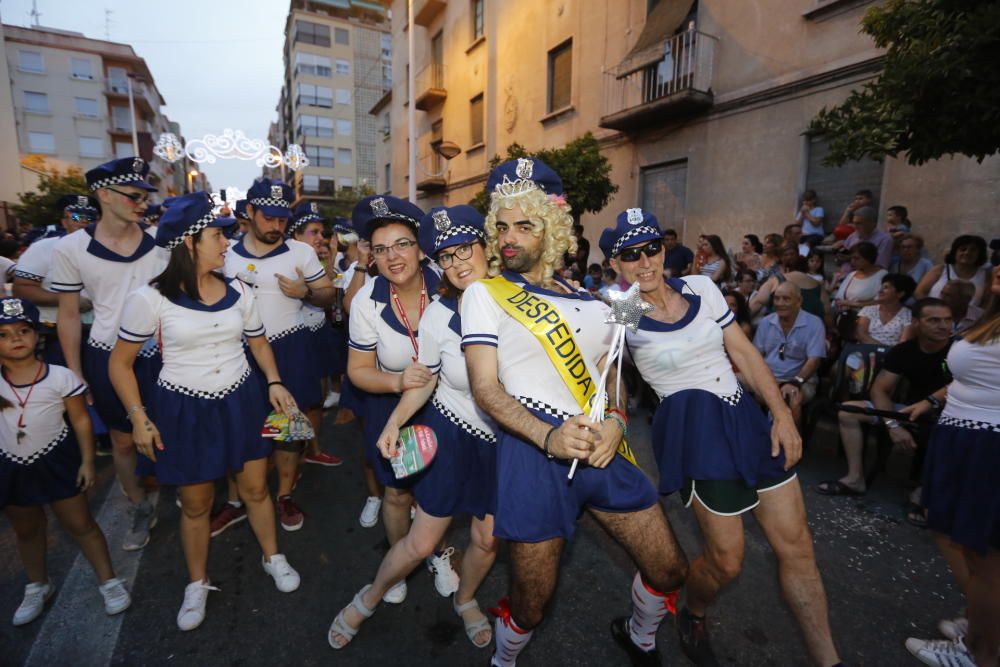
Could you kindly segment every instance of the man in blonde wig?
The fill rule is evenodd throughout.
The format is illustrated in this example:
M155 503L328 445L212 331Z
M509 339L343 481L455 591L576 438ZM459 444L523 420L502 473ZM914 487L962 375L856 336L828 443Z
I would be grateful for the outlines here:
M659 505L655 488L637 465L624 439L627 418L612 393L604 421L595 425L586 415L594 401L605 401L595 390L611 340L612 327L604 323L609 307L574 288L555 275L565 253L576 251L571 217L559 176L542 162L528 157L503 163L492 172L487 185L491 200L486 222L488 256L492 257L490 277L467 288L461 305L463 343L475 400L504 430L498 435L496 535L509 541L512 578L510 598L501 602L495 629L496 649L490 663L495 667L511 667L531 637L556 586L561 552L575 530L577 518L585 509L627 551L639 568L632 585L632 615L612 621L613 638L627 651L634 665L661 665L655 641L656 632L686 576L687 562ZM572 480L568 476L573 459L580 460ZM613 373L607 386L615 388Z

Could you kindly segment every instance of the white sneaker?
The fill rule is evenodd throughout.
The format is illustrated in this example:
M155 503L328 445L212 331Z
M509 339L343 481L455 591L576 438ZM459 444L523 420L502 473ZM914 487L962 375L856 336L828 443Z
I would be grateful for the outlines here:
M132 600L130 594L126 589L122 580L116 578L112 578L100 585L99 590L104 600L104 606L105 610L108 615L114 615L122 612L130 607Z
M405 599L407 595L407 587L405 579L399 582L387 591L383 596L383 601L392 604L401 604Z
M180 630L187 631L195 629L204 621L207 598L209 591L220 591L217 587L209 585L207 581L190 582L186 587L183 604L177 616L177 625Z
M906 640L905 645L912 655L926 665L933 667L976 667L975 662L971 654L965 646L961 637L955 640L922 640L910 637Z
M338 392L330 391L327 395L323 403L323 409L329 409L339 404L340 395Z
M955 640L968 634L968 620L964 617L956 617L958 618L941 620L938 625L939 630L943 636L951 640Z
M369 496L367 499L359 519L359 522L362 527L369 528L373 527L377 524L382 501L381 497Z
M25 588L24 598L15 613L12 621L15 626L25 625L39 617L44 610L45 604L55 592L55 587L50 583L28 583Z
M454 593L458 590L460 578L451 565L450 559L454 552L454 547L448 547L442 552L434 554L427 559L427 564L428 568L434 575L435 587L438 593L443 597L447 597Z
M275 554L268 560L262 558L262 565L266 573L274 579L276 587L280 592L292 592L298 589L300 584L300 576L290 565L284 555L280 554Z

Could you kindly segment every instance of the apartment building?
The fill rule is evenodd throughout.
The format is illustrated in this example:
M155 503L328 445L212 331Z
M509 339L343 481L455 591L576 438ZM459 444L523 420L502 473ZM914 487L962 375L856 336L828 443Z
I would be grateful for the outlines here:
M375 188L378 172L375 157L376 141L382 139L375 120L368 112L391 85L391 44L386 9L377 3L353 0L292 0L286 26L284 51L285 75L277 109L278 117L269 134L273 144L283 148L292 143L301 145L311 164L293 176L299 198L320 201L333 197L336 190L364 185Z
M761 0L751 3L720 0L414 0L415 63L407 63L407 0L384 0L391 12L394 87L391 102L391 190L399 195L408 191L407 72L411 65L416 71L413 99L417 115L416 196L421 207L467 203L484 185L490 159L516 141L530 150L560 146L590 130L597 136L620 190L604 211L582 218L592 242L621 209L638 205L653 211L664 226L675 227L689 244L701 233L717 233L732 247L743 234L779 231L791 220L802 190L815 188L832 224L857 189L873 189L881 211L896 203L908 206L916 229L936 251L958 232L997 235L993 218L1000 185L1000 157L981 162L956 156L915 167L902 160L864 161L835 168L824 166L825 139L806 135L808 123L822 107L836 105L880 71L884 55L858 27L870 0ZM437 150L448 141L463 151L449 161Z
M40 155L55 167L74 165L85 171L113 158L134 155L132 131L135 124L140 156L151 163L150 181L160 188L160 197L180 193L177 167L153 158L152 149L159 134L176 127L161 110L165 102L146 63L129 45L88 38L80 33L49 28L3 25L5 59L10 83L10 105L4 112L14 119L19 155ZM129 105L129 85L131 81L134 117Z

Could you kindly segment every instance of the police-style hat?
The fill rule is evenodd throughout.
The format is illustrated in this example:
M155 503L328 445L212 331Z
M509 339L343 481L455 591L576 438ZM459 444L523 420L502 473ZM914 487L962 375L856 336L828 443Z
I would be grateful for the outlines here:
M333 226L333 230L335 233L343 235L356 234L348 219L338 216L334 218Z
M662 238L657 219L654 215L640 208L630 208L617 215L615 228L606 228L602 233L599 240L599 245L606 258L616 257L624 249L629 246Z
M540 190L549 195L563 195L563 186L559 175L547 165L536 158L518 158L503 163L494 168L490 174L487 183L486 190L489 195L508 197L521 195L534 190Z
M150 204L147 208L144 214L143 219L148 222L153 221L157 219L162 215L164 208L161 204Z
M442 249L467 243L484 242L486 238L484 216L473 207L468 205L458 205L451 207L435 207L422 219L419 227L418 240L421 249L427 257L434 257Z
M167 198L163 201L161 205L163 209L167 209L174 205L178 201L185 195L178 195L176 196L172 196Z
M249 221L249 217L246 212L247 199L242 199L236 201L233 211L235 216L239 220L244 220Z
M325 222L324 218L320 216L317 202L302 202L295 209L291 219L286 228L286 236L290 238L299 230L311 222Z
M100 210L97 201L92 197L88 195L78 194L72 194L61 197L56 204L56 208L63 212L67 212L89 217L90 219L95 220L99 215Z
M413 224L418 229L420 225L420 221L424 216L423 210L409 201L388 195L377 195L363 198L353 209L351 221L354 228L363 239L369 240L371 235L370 230L372 223L382 220L389 220Z
M291 186L280 181L267 178L261 178L256 180L247 193L247 203L253 206L255 210L259 210L269 217L291 217L291 206L295 196L294 190Z
M146 181L149 170L149 164L140 157L130 157L113 160L90 170L86 174L86 181L91 192L103 188L118 186L129 186L138 187L148 191L154 191L158 189Z
M200 191L176 197L160 218L156 236L156 245L171 250L182 243L185 237L191 236L209 227L231 227L236 224L234 218L217 218L213 212L213 202L206 192Z
M18 322L26 322L32 325L32 327L37 327L39 323L39 312L37 308L34 304L27 300L16 298L4 298L0 300L0 324L10 324Z

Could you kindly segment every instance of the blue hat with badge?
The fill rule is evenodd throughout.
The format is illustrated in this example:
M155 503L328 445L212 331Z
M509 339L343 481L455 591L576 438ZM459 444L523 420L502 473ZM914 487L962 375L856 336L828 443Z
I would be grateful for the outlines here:
M291 207L295 197L295 192L291 186L280 181L267 178L261 178L256 180L247 193L247 203L263 213L268 217L282 217L287 218L291 216Z
M24 322L29 323L33 327L37 327L39 323L39 312L37 307L30 301L18 298L4 298L0 300L0 324L11 324L19 322Z
M396 221L410 224L419 229L420 221L424 216L424 211L409 201L388 195L376 195L363 198L353 209L351 218L352 226L363 239L369 240L371 235L370 230L372 223L382 220Z
M519 158L502 163L492 170L487 181L486 191L491 196L511 197L521 195L534 190L539 190L548 195L563 195L563 186L560 176L540 159L530 158Z
M58 210L87 217L92 220L96 220L99 215L100 211L98 203L94 198L88 195L78 194L70 194L62 197L57 201L56 206Z
M434 207L421 221L418 234L418 242L422 251L429 257L434 257L440 250L450 247L469 243L482 242L486 240L484 215L470 205L458 205L451 207Z
M617 215L615 228L606 228L602 233L599 240L599 245L606 258L616 257L625 247L648 241L657 240L662 238L657 219L654 215L639 208L630 208Z
M182 243L185 237L192 236L206 228L215 227L225 228L234 226L237 222L232 218L219 218L214 215L212 200L206 192L200 191L176 197L160 218L156 236L156 245L171 250Z
M333 230L335 233L343 235L356 234L356 233L349 220L343 217L338 216L334 218L333 225Z
M235 217L239 220L244 220L249 221L249 217L246 212L247 199L242 199L236 201L233 211Z
M118 159L105 163L86 172L87 185L91 191L117 186L133 186L149 191L154 191L158 189L146 181L150 168L148 163L140 157L131 157Z
M286 229L286 236L290 238L298 231L311 222L318 222L322 223L326 220L320 215L318 203L314 202L302 202L295 209L291 219Z

